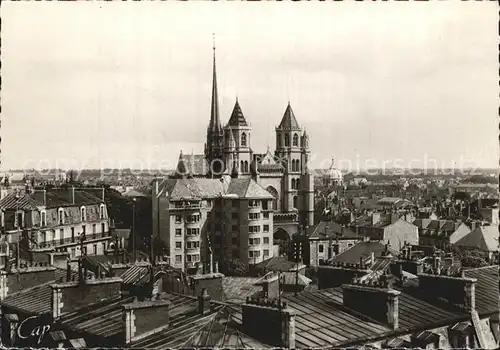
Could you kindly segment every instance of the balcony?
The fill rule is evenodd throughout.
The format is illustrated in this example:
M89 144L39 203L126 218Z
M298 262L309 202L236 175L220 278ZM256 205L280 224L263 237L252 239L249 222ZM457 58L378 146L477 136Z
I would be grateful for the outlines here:
M58 247L66 245L78 244L80 243L78 237L71 237L69 238L59 239L42 242L38 242L30 241L30 249L46 249L54 247ZM86 234L86 240L83 242L86 242L108 238L111 238L109 231L104 233Z
M195 210L201 210L201 205L199 204L192 204L188 205L180 205L168 208L172 211L176 211Z
M273 222L294 222L298 221L298 215L299 214L291 212L293 213L274 213L273 218Z

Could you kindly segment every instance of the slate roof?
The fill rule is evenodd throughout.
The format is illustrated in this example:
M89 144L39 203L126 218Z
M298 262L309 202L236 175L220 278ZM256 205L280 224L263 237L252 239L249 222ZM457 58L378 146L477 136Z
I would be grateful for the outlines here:
M476 278L477 280L475 288L476 301L476 308L479 314L484 314L492 312L498 312L499 306L499 297L498 299L499 291L499 266L487 266L485 267L467 269L463 270L465 277Z
M295 262L289 261L287 257L281 256L274 256L255 265L255 269L262 269L266 271L278 271L285 272L295 268L297 264Z
M46 190L45 205L48 208L74 206L98 204L103 202L100 198L85 190L76 188L74 192L75 194L74 205L73 202L71 188L67 189L54 189ZM25 193L20 196L19 200L16 199L16 194L12 193L3 198L0 202L0 209L15 209L18 207L24 210L37 210L37 207L44 206L43 192L39 191L35 191L34 193L30 194Z
M385 245L379 242L369 241L364 242L359 242L353 246L342 253L334 257L334 262L343 262L347 263L356 264L360 262L360 257L364 260L371 258L371 253L373 252L376 258L381 256L386 249ZM388 252L394 256L398 256L398 252L387 247Z
M273 199L273 197L268 191L263 188L252 179L250 178L235 178L230 181L228 189L226 194L234 194L241 198L264 198Z
M316 225L308 229L309 238L356 238L359 236L355 232L345 227L343 227L339 224L333 221L321 221Z
M205 198L211 198L215 197L224 192L224 188L223 184L220 180L214 179L178 179L168 184L171 186L167 186L167 190L169 190L169 196L171 199L194 198L198 199Z
M499 235L498 226L481 226L483 227L478 227L462 238L456 242L456 246L462 246L481 249L480 250L489 252L498 251L499 245L498 237Z
M278 128L285 129L300 129L300 127L297 121L293 111L290 105L290 103L288 103L287 107L280 123L278 127Z
M222 280L223 291L224 295L224 301L238 303L244 303L247 297L253 296L258 293L262 290L262 286L255 285L261 278L249 277L224 277Z
M242 126L247 127L248 125L240 107L238 100L236 100L232 113L227 125L232 126L237 126L235 127Z
M32 315L48 313L52 312L52 289L50 285L52 282L37 286L36 286L8 296L3 300L1 304L9 308L12 308L22 313Z

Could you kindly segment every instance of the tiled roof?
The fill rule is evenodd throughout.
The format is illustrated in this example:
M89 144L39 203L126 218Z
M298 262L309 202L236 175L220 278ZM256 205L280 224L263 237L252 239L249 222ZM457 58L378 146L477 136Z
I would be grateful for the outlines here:
M204 198L211 198L215 197L224 192L224 188L223 184L220 180L216 179L179 179L175 181L171 187L170 197L173 199L190 198L195 198L199 199Z
M228 302L245 302L246 298L254 295L262 290L262 286L256 286L255 283L259 281L259 278L249 277L225 277L222 279L222 283L224 295L224 300Z
M356 233L345 227L343 227L337 223L332 221L321 221L315 226L308 228L308 234L310 238L355 238L359 236Z
M258 184L251 178L235 178L230 181L228 189L226 194L234 194L241 198L264 198L273 199L272 195Z
M473 278L477 279L475 290L476 299L476 308L479 314L488 313L493 311L498 313L499 305L499 297L498 299L499 291L499 266L488 266L485 267L463 270L465 277Z
M385 245L379 242L367 241L369 242L359 242L350 248L339 255L335 256L334 261L337 262L343 262L347 263L356 264L360 262L360 258L363 258L363 260L370 259L372 251L375 257L380 257L386 249ZM398 256L398 252L391 249L392 248L387 248L389 252L394 256Z
M262 269L266 271L278 271L285 272L295 268L297 264L295 262L289 261L287 257L279 256L274 256L255 265L255 269Z
M0 209L14 209L18 208L24 210L36 210L38 206L42 206L43 204L38 202L31 198L31 196L26 194L22 195L18 198L16 198L16 194L12 193L4 197L0 202Z
M278 128L287 129L300 129L300 127L297 121L289 102L286 109Z
M51 312L52 308L52 290L49 283L24 290L15 294L12 294L2 301L2 305L18 310L23 313L32 314L42 314Z
M68 206L73 206L88 205L102 203L101 199L88 191L79 188L75 188L74 193L74 203L73 205L72 188L60 189L53 188L53 189L46 190L45 201L45 206L48 208ZM19 206L20 209L27 210L35 210L40 206L44 206L44 199L43 192L39 191L36 191L31 194L24 194L20 196L19 200L16 199L16 194L12 193L7 196L0 201L0 208L5 209L15 209Z
M456 246L461 246L472 247L477 248L483 251L498 251L499 246L498 235L499 235L498 226L485 226L481 227L478 227L468 234L456 242Z
M243 114L240 106L238 101L237 99L232 112L232 113L227 125L232 126L248 126L248 125Z

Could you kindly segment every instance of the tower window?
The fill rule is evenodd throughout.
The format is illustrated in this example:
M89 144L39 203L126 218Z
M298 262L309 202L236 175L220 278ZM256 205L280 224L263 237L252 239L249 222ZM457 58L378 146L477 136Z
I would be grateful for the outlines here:
M294 196L293 199L293 207L297 209L298 208L297 197L298 196Z
M297 180L293 179L291 181L291 188L294 189L296 188L296 181Z
M293 139L293 146L298 146L298 135L296 134L294 134Z
M241 138L241 146L246 146L247 142L247 137L245 133L242 133Z
M300 188L300 179L297 179L296 184L296 189L299 190Z
M285 134L284 139L285 147L289 147L290 145L290 138L289 134Z
M249 171L249 165L248 161L245 161L244 164L244 172L248 173Z

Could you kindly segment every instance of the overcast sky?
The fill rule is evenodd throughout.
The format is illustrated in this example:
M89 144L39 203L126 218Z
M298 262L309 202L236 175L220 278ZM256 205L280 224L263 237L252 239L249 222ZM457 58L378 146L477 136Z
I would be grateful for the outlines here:
M84 2L64 3L6 2L2 4L2 165L3 169L26 167L134 167L157 167L176 163L180 151L202 153L210 114L212 66L212 32L216 33L217 68L221 119L227 123L237 95L244 114L253 127L252 146L257 153L275 147L275 126L279 123L289 99L299 123L310 133L314 167L327 166L331 158L362 162L401 159L407 164L413 159L433 158L447 166L459 165L460 159L472 160L481 167L496 167L498 163L498 14L495 2L450 2L316 3L112 2Z

